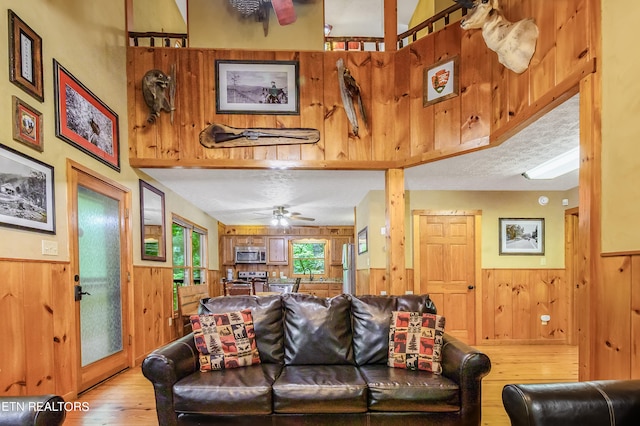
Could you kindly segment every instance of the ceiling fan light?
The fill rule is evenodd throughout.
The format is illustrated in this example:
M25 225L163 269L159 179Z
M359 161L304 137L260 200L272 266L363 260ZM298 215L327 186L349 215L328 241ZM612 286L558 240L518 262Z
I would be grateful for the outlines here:
M279 220L280 227L281 226L285 227L289 224L287 220L285 219L287 218L281 217Z
M273 226L277 226L279 222L278 218L277 217L273 217L271 221L271 225Z

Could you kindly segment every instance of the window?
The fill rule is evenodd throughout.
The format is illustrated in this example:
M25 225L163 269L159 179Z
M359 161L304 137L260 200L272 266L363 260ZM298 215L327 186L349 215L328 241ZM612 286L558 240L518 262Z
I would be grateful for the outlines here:
M318 275L325 275L326 256L327 240L298 240L292 242L292 275L305 275L309 274Z
M173 302L174 310L178 310L177 295L177 290L178 286L206 284L206 241L207 231L183 219L174 216L172 220L172 248L173 270Z

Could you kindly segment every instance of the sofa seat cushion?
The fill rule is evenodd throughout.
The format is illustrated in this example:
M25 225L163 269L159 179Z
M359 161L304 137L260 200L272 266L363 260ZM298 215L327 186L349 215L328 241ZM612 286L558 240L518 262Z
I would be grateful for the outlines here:
M273 385L274 413L361 413L367 411L367 387L356 366L346 365L296 365L294 366L285 366L281 374Z
M283 366L276 364L258 364L238 369L229 369L212 372L196 372L181 379L173 387L175 411L179 413L222 414L251 414L262 415L272 413L272 386Z
M358 367L369 389L368 409L372 411L407 412L452 412L460 410L460 390L457 384L444 376L429 372L392 368L381 365L369 365Z

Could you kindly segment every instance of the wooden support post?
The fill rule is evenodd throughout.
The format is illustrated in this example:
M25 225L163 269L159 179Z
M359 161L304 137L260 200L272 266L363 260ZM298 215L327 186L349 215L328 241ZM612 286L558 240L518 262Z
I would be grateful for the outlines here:
M404 169L388 169L385 175L385 198L386 206L385 210L386 222L386 260L385 289L388 294L399 295L406 294L407 286L405 250L405 204L404 173Z
M385 51L389 52L397 50L397 37L398 33L397 24L397 0L384 0L384 10L383 14L384 18L384 33Z

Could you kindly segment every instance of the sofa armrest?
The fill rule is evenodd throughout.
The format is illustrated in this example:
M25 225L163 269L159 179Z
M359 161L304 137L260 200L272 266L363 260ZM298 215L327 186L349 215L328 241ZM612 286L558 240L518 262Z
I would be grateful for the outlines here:
M156 401L156 409L160 426L165 426L178 424L173 405L173 385L182 378L198 370L199 366L198 359L198 353L195 347L193 333L174 341L150 353L144 360L142 364L142 371L145 377L153 383Z
M491 368L491 363L487 355L472 347L466 344L454 337L445 333L442 351L442 361L443 375L459 384L460 394L460 403L463 419L469 419L469 424L481 424L481 379L488 374Z
M9 425L14 426L23 425L27 426L36 425L55 426L63 424L66 414L64 405L65 401L62 397L51 394L46 395L30 396L6 396L0 397L0 425Z
M602 381L535 384L508 384L503 389L502 395L503 403L513 426L527 425L564 426L578 425L582 426L599 425L614 425L618 426L637 425L640 418L640 380L608 380Z

